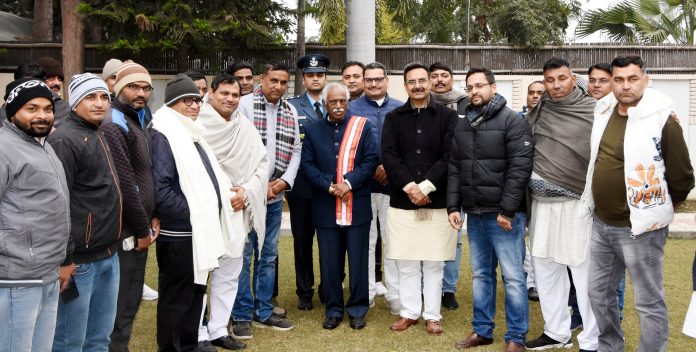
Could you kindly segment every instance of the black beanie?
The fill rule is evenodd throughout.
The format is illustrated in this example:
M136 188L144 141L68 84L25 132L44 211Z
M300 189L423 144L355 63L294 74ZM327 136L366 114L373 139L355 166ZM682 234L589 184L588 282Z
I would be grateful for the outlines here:
M5 102L6 115L10 120L22 106L32 99L41 97L46 98L54 105L54 99L52 93L45 82L31 78L22 78L9 83L6 87Z
M180 99L188 97L194 97L201 98L200 92L194 82L187 76L183 74L177 74L175 78L167 83L165 90L165 105L170 106Z

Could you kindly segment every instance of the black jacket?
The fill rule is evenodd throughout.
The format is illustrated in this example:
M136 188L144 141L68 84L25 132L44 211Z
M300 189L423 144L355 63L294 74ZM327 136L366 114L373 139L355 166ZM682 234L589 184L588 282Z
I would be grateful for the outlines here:
M111 115L104 120L100 128L107 140L112 153L123 196L123 231L126 236L134 235L139 238L146 237L149 233L151 220L154 209L154 193L153 178L151 168L151 151L148 130L142 127L139 118L138 113L122 104L117 100L113 100Z
M419 208L410 201L407 195L402 189L411 182L419 183L427 179L436 187L436 191L428 194L432 202L421 208L446 208L447 170L453 133L458 121L457 113L431 99L426 107L422 109L413 109L409 98L405 104L393 110L386 115L381 138L381 149L383 165L387 174L390 190L390 205L396 208L410 210Z
M171 236L166 236L172 232L191 233L192 227L190 220L190 212L187 200L181 188L175 160L169 142L165 136L157 130L151 129L150 134L152 138L153 161L152 170L154 180L155 198L155 216L159 217L162 233L158 240L172 240ZM218 201L218 207L221 208L220 192L218 183L207 155L198 143L194 143L205 168L217 193Z
M71 112L58 129L47 138L63 165L70 195L71 239L74 244L73 258L75 263L86 263L110 257L115 253L120 239L122 209L120 189L110 150L103 135L96 126L89 123ZM65 263L69 263L68 257Z
M479 214L495 212L511 217L520 210L532 170L533 150L533 138L526 122L513 111L506 107L506 100L498 94L484 109L482 114L472 122L466 116L472 107L468 106L460 114L464 115L457 127L454 135L448 175L447 207L449 213L458 212L461 208L468 213Z

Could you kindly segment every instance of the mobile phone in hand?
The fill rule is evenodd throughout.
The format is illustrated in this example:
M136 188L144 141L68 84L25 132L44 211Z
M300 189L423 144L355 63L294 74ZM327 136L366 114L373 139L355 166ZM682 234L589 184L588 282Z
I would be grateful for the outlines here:
M74 277L71 275L66 288L63 292L60 293L60 296L63 303L66 304L75 299L79 297L79 293L77 287L77 286L74 281Z

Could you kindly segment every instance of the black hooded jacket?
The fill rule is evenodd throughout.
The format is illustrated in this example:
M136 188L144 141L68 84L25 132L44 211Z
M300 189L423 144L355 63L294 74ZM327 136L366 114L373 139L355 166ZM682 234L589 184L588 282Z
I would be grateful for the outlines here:
M458 212L461 207L464 212L476 214L493 213L500 213L510 218L524 206L523 200L532 171L533 161L533 138L526 122L513 111L506 107L506 100L498 94L471 120L466 116L475 114L472 105L468 105L460 114L464 116L457 125L452 144L448 175L447 206L449 213Z

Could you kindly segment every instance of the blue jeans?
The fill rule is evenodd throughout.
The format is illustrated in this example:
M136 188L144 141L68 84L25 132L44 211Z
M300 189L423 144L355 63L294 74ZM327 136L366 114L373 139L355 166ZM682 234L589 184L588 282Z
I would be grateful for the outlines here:
M617 292L617 297L619 312L619 320L622 321L623 317L624 300L625 296L626 278L626 276L625 271L620 284L616 292Z
M604 223L595 216L592 229L592 239L590 251L591 259L589 278L589 298L600 330L598 351L625 351L624 333L621 326L617 301L617 290L626 270L632 281L634 292L634 300L640 323L640 342L638 348L639 352L652 352L665 351L668 341L668 315L663 286L663 278L664 246L666 242L668 231L667 227L638 235L632 238L630 228L612 226Z
M110 257L89 263L77 264L73 278L80 296L68 303L59 302L56 328L53 346L53 352L64 351L108 351L110 340L110 335L113 329L115 319L120 275L119 258L117 253Z
M243 266L239 278L239 287L233 309L232 316L235 321L251 321L254 315L263 322L271 316L273 307L271 302L275 281L275 263L278 253L278 239L282 217L282 201L267 204L266 231L261 253L258 253L258 237L255 231L250 231L244 251ZM253 281L251 280L250 269L252 262L252 253L254 258L253 265ZM253 298L250 282L253 283Z
M526 278L523 268L525 253L525 214L517 213L512 221L512 231L504 231L497 223L497 213L478 214L467 214L467 228L470 251L470 258L473 277L473 304L474 308L472 324L474 332L485 338L493 338L494 320L496 305L496 291L497 285L496 268L499 261L505 288L505 307L507 331L504 336L504 340L524 344L528 327L528 306Z
M458 282L459 276L459 271L461 260L462 237L463 231L459 230L457 236L458 236L456 250L455 260L451 261L445 261L442 291L444 292L448 292L455 293Z
M24 287L0 288L0 315L5 326L0 330L0 351L26 352L33 351L45 351L50 350L55 329L59 291L59 285L57 280L52 283L40 286Z

